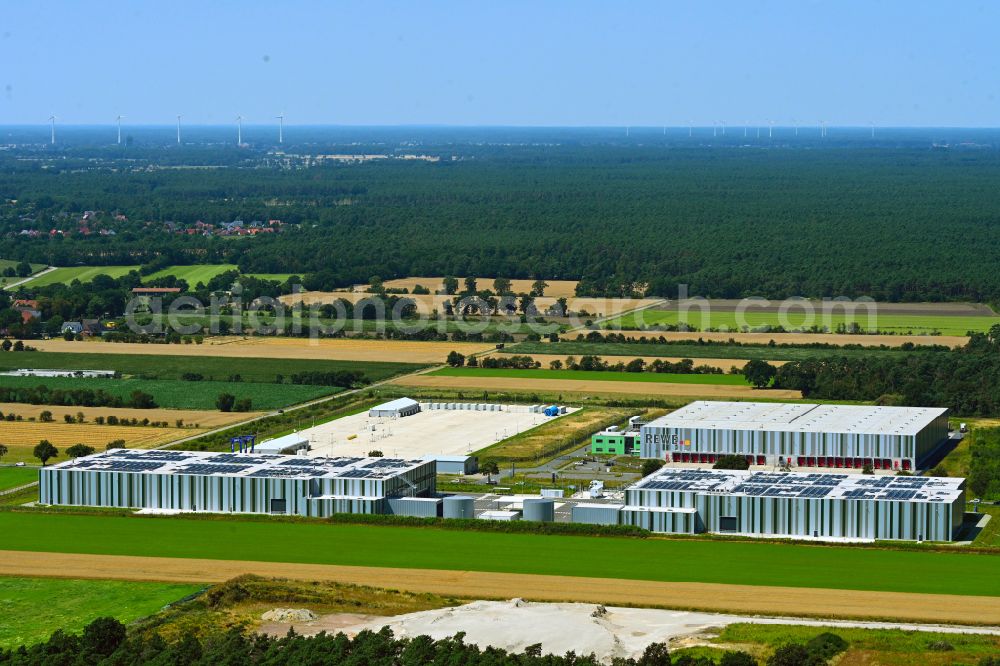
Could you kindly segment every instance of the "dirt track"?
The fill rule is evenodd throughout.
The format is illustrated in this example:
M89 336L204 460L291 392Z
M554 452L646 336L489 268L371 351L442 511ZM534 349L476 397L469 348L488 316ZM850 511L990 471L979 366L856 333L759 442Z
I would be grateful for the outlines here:
M175 356L254 357L289 359L377 361L425 363L443 363L449 352L454 350L466 355L495 348L492 344L349 339L328 339L314 340L299 338L271 337L216 337L207 339L203 345L180 345L90 342L86 343L51 340L32 341L32 345L43 351L85 353L168 355Z
M1000 625L1000 598L798 588L666 582L481 572L294 564L289 563L0 551L0 575L213 583L246 573L309 580L323 579L471 599L522 598L541 601L574 601L633 606L648 606L777 615L795 615L971 624Z
M863 314L867 312L867 307L872 306L881 314L924 316L998 316L988 304L961 302L876 302L867 303L863 301L828 301L810 300L806 302L817 312L845 312L854 309ZM789 304L802 302L793 300L785 301L778 299L769 302L763 301L756 302L737 299L707 299L710 308L722 312L732 312L742 307L749 312L776 313ZM677 301L673 300L667 306L655 308L659 310L675 311L684 308L696 311L707 302L703 300Z
M694 341L699 339L724 342L731 340L744 343L766 344L772 340L777 344L790 344L797 345L818 343L838 345L885 346L898 347L908 342L917 345L942 345L950 347L963 346L969 341L967 336L876 335L815 334L807 333L755 333L721 332L639 331L610 331L601 331L606 334L612 333L634 339L663 337L668 340L683 341ZM573 340L575 335L565 335L565 340Z
M701 384L689 384L639 381L540 379L509 377L490 377L419 375L412 375L392 382L402 386L445 388L466 388L496 390L528 390L567 393L619 393L637 395L698 397L713 398L718 397L788 399L801 399L799 391L783 390L756 390L749 386L736 386Z

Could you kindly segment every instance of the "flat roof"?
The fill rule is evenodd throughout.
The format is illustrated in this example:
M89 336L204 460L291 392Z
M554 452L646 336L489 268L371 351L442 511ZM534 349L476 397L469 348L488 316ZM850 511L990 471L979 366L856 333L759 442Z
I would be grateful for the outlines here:
M369 411L386 411L403 409L419 405L417 401L410 398L403 397L378 405L371 407Z
M915 435L940 416L947 414L946 408L932 408L784 403L696 401L680 409L647 423L644 427L750 430L767 430L791 432L818 432L905 435Z
M690 492L707 495L711 494L816 499L855 499L926 502L953 501L961 495L965 478L812 473L782 472L755 472L736 470L717 470L664 468L632 485L627 490L649 490L671 492Z
M316 458L275 454L228 453L158 450L113 449L50 466L46 468L62 471L81 471L187 475L270 478L321 479L341 478L348 479L382 479L392 477L429 463L423 460L405 460L390 458L353 457Z

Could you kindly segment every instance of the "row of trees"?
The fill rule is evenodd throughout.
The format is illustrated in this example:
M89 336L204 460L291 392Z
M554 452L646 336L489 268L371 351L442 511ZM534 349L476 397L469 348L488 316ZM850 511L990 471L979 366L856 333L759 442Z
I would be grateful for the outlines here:
M279 638L261 634L242 633L239 627L222 634L200 638L189 630L170 643L158 634L130 633L122 623L107 617L91 621L79 635L56 630L47 642L0 651L0 665L23 666L49 666L53 664L95 664L122 666L153 664L171 664L177 666L231 664L353 664L369 666L423 666L429 664L452 664L466 666L599 666L603 663L596 657L569 652L562 656L543 653L541 644L529 645L520 653L466 643L463 632L437 641L425 635L396 639L388 626L377 632L366 630L351 638L342 633L301 636L290 630L286 636ZM756 666L759 662L747 652L728 650L716 659L710 656L672 655L664 643L652 643L639 658L614 658L611 666ZM822 633L805 644L791 643L778 647L764 663L768 666L820 666L845 650L848 644L836 634Z

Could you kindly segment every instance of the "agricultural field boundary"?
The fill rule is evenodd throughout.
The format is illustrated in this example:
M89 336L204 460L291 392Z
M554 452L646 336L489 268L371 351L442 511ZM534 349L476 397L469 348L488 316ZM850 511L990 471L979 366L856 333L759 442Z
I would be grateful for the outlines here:
M199 583L222 582L243 574L306 580L332 580L337 582L478 599L506 599L517 597L535 601L562 602L582 602L720 612L756 613L773 615L989 625L1000 625L1000 597L970 597L958 595L876 592L698 583L677 583L529 574L507 574L468 570L464 571L304 564L278 562L72 554L22 551L0 551L0 575Z

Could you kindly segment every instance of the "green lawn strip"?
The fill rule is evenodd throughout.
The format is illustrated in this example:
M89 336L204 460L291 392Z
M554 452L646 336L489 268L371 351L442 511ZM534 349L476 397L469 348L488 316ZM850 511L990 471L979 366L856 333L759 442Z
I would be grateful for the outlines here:
M912 653L914 661L905 661L901 663L921 663L927 655L929 644L937 642L949 643L955 650L946 652L949 660L971 657L973 663L980 657L995 653L1000 645L1000 637L978 634L940 633L894 629L870 629L834 626L830 627L743 623L726 625L712 641L719 644L752 644L774 648L790 642L804 644L820 634L829 632L838 635L850 644L850 649L891 653Z
M274 281L285 283L290 277L302 277L306 273L244 273L243 275L263 280Z
M5 511L0 513L3 548L13 550L265 561L600 577L660 581L677 581L992 596L1000 594L1000 568L994 555L685 539L642 539L478 532L437 529L260 520L132 517Z
M480 368L444 368L427 373L431 375L465 377L510 377L536 379L622 381L694 384L729 385L745 386L749 384L742 375L712 374L682 374L643 372L639 373L604 371L585 371L530 369L525 370Z
M16 260L0 259L0 275L9 268L16 269L21 262ZM31 263L31 274L37 273L47 267L45 264L39 264ZM25 278L17 277L8 278L10 282L19 281Z
M251 398L253 411L280 408L338 392L343 389L336 387L243 382L207 381L181 381L134 379L47 378L2 376L0 380L0 388L32 388L43 386L53 389L71 390L81 389L101 390L127 401L134 391L142 391L153 396L158 407L178 409L215 409L216 398L222 393L232 394L238 399Z
M24 485L38 480L38 468L34 467L0 467L0 491Z
M149 282L156 279L171 276L181 279L187 282L190 288L194 288L199 283L207 284L211 279L222 273L229 271L238 271L238 266L231 264L202 264L198 265L180 265L170 266L143 277L143 282Z
M91 282L96 275L107 275L113 278L118 278L127 274L131 271L140 269L137 265L124 266L62 267L31 280L24 286L39 287L61 283L68 284L77 279L82 283Z
M834 332L839 324L857 323L864 330L877 330L900 334L910 332L917 334L935 332L945 335L965 335L969 330L985 332L994 324L1000 323L1000 317L990 316L911 315L893 314L882 314L869 321L867 313L861 311L855 316L849 316L844 313L836 313L828 316L819 314L813 317L806 316L799 312L790 312L784 317L786 329L807 329L813 326L825 327ZM641 310L604 323L604 328L630 330L659 325L675 325L683 323L700 330L724 328L736 331L744 324L752 329L783 324L778 313L747 311L737 321L737 313L718 311L705 313L695 310L685 313L677 311Z
M0 648L9 648L23 644L32 644L46 640L53 631L61 629L69 633L77 633L97 617L110 616L126 623L153 614L165 606L197 592L204 587L199 585L122 581L0 577L0 606L3 610L3 620L0 624Z
M182 356L151 354L121 354L87 353L86 349L102 343L80 343L81 352L39 352L0 354L0 371L20 368L77 370L86 369L116 370L122 374L149 379L176 380L186 373L200 373L206 379L225 380L238 373L245 382L273 382L278 374L283 375L286 381L293 374L311 371L329 372L344 371L361 371L374 382L417 370L425 365L407 363L261 358L234 358L192 355ZM192 344L192 350L202 348ZM109 343L103 343L106 350Z
M689 358L696 361L700 358L711 358L776 361L795 361L827 357L860 358L876 357L881 358L895 357L916 353L890 349L874 348L849 348L797 347L708 344L607 343L561 341L555 343L525 342L506 347L501 353L510 354L550 354L579 357L583 355L591 355L603 357L625 356L630 357L658 357ZM856 337L845 336L845 343L864 343ZM612 362L616 359L605 359Z

